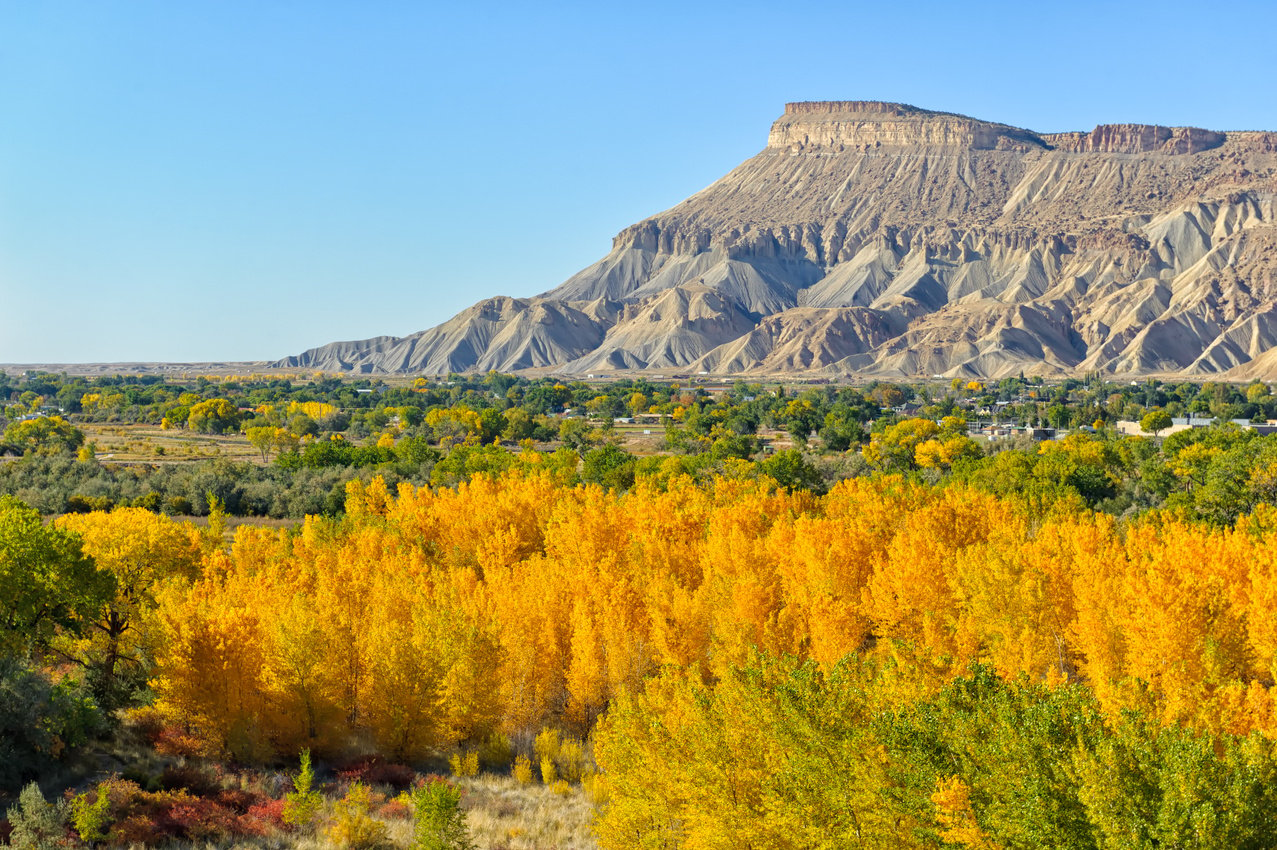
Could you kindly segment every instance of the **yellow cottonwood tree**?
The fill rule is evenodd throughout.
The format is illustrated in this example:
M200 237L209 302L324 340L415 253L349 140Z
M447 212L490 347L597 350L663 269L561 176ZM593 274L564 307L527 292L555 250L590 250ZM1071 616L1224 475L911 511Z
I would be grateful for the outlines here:
M91 635L74 644L64 642L63 650L92 671L99 697L111 705L123 704L128 695L120 692L141 684L136 678L145 672L157 637L151 633L149 619L155 604L154 592L159 585L169 579L188 581L198 575L201 558L200 534L191 526L139 508L119 508L113 511L63 515L54 522L57 527L80 534L85 554L93 558L97 566L115 576L116 594L93 623Z
M204 742L209 754L228 753L235 757L250 760L269 756L267 720L272 716L260 678L268 660L268 647L262 631L259 587L251 577L234 576L226 580L202 579L189 589L171 585L160 590L158 613L165 638L154 678L158 709L169 718L190 728Z

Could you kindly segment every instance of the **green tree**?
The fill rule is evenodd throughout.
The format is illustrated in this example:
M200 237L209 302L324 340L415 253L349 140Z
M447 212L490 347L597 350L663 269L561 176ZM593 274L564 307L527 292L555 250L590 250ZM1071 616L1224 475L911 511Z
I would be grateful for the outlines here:
M74 451L84 443L84 436L81 431L58 416L43 417L11 423L4 432L4 442L24 452L37 452L43 454L50 454L66 451Z
M634 456L613 443L608 443L584 454L581 478L585 481L599 484L612 489L625 490L632 486L634 481L636 460Z
M1147 412L1140 422L1141 430L1146 433L1157 435L1162 431L1170 427L1173 423L1172 417L1163 409L1158 409Z
M300 754L300 768L298 773L292 777L294 791L285 795L285 804L283 812L283 820L287 825L304 828L311 826L323 805L322 793L314 789L314 776L309 749L303 749Z
M788 449L777 453L757 463L757 472L770 477L783 487L792 491L801 489L817 491L823 487L823 480L818 470L796 449Z
M933 697L892 714L876 717L877 735L891 757L891 773L902 807L931 821L936 792L954 777L969 791L970 813L976 826L993 840L984 846L1074 848L1093 848L1092 829L1084 803L1078 798L1072 758L1073 749L1092 750L1105 731L1098 704L1085 686L1075 685L1053 688L1024 681L1007 683L986 667L975 667L968 676L958 678ZM943 813L930 825L939 833L946 827Z
M278 429L271 426L248 427L244 433L250 444L257 448L261 453L263 463L267 462L267 456L269 451L276 447L276 434Z
M917 846L908 840L913 823L893 807L885 788L884 761L868 733L873 707L867 703L864 685L874 674L851 656L825 676L815 664L756 657L747 668L733 669L711 685L672 670L648 680L640 691L621 693L597 723L593 755L608 778L609 803L598 812L596 824L601 846L608 848L731 847L837 848Z
M536 424L530 414L522 408L512 408L505 413L505 427L501 436L508 441L515 442L532 437Z
M577 418L568 418L561 421L559 432L559 436L565 446L580 451L590 447L594 439L594 430L585 419Z
M306 436L316 436L319 432L319 426L313 418L304 412L298 412L289 419L288 426L288 431L299 437Z
M1226 735L1212 736L1173 726L1166 727L1130 712L1118 720L1102 738L1073 752L1072 764L1079 800L1084 804L1097 844L1102 847L1223 847L1256 850L1272 847L1274 828L1272 812L1277 804L1277 760L1273 742L1257 733L1243 737Z
M59 629L78 635L96 617L115 593L115 582L110 573L100 570L83 554L78 536L44 526L39 513L10 496L0 495L0 654L27 653L47 643Z
M443 456L440 450L429 445L429 439L423 435L403 437L395 446L394 451L400 460L417 467L437 462Z
M12 830L8 846L22 850L52 850L65 845L65 803L52 804L45 800L36 783L32 782L25 787L21 793L17 804L9 809L7 814Z
M17 791L24 780L48 774L51 764L59 758L75 751L104 729L105 721L83 681L68 677L54 684L45 671L34 669L17 657L0 655L0 791Z
M225 398L216 398L198 402L192 406L188 418L187 425L190 430L205 433L219 434L234 430L238 425L240 419L238 410Z
M429 782L415 791L412 796L414 809L414 833L413 850L472 850L473 846L469 836L464 813L460 808L460 791L449 783L441 781Z
M92 792L87 792L77 795L71 802L71 822L81 839L90 846L107 839L106 829L110 824L110 802L107 783L103 782Z

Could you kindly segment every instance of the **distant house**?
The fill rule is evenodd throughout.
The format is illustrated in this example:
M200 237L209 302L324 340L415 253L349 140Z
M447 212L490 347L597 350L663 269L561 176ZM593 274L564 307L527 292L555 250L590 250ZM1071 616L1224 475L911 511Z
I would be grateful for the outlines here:
M1036 441L1055 439L1057 435L1057 429L1046 427L1039 427L1004 424L997 424L983 425L976 423L968 427L968 436L973 439L993 440L998 439L1008 439L1018 437L1028 437Z
M1185 430L1208 427L1216 423L1216 419L1209 417L1193 416L1187 417L1173 417L1171 426L1159 432L1159 436L1165 436ZM1139 421L1121 420L1114 425L1119 434L1131 436L1145 435ZM1248 427L1252 424L1245 420L1239 420L1239 424Z

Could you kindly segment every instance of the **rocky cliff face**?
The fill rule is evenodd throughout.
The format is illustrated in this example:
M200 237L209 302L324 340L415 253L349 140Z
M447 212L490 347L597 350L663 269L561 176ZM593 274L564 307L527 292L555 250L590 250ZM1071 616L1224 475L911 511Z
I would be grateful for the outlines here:
M331 344L278 363L332 370L425 372L537 369L573 373L647 369L742 373L818 373L834 377L935 375L985 377L1099 370L1111 373L1277 377L1277 260L1277 133L1214 131L1146 125L1103 125L1089 132L1043 134L962 116L879 102L790 103L772 127L766 149L688 200L619 233L608 256L535 299L490 299L434 329L410 337Z
M1099 125L1089 133L1069 133L1049 134L1042 137L1053 149L1071 152L1123 153L1128 154L1159 152L1172 155L1191 154L1219 147L1227 138L1226 134L1192 127L1171 128L1153 125L1129 124Z
M926 147L977 150L1012 150L1025 151L1047 147L1043 140L1030 132L1007 126L985 122L963 116L933 112L904 105L878 102L804 102L787 104L784 115L774 123L769 135L768 147L796 152L813 147L842 151L853 148L867 151L888 148Z

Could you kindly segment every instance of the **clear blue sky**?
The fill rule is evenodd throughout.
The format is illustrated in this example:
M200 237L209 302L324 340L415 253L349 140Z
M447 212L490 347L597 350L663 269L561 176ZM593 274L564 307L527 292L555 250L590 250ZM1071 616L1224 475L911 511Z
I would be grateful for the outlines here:
M539 294L606 253L616 231L697 191L760 149L786 100L888 99L1048 131L1127 121L1233 129L1277 129L1277 3L777 3L395 3L0 0L0 362L274 359L328 341L421 331L490 294Z

